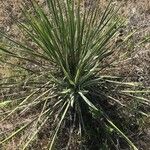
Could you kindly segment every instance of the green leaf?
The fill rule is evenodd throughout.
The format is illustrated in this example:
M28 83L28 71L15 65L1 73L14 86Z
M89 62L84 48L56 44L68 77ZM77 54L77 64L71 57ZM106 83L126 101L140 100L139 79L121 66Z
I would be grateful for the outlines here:
M138 149L126 135L114 124L111 120L106 117L107 120L110 125L123 137L128 143L132 148L134 150L138 150Z
M68 102L68 103L65 108L65 109L62 114L59 122L55 130L55 132L53 136L52 137L52 141L51 139L50 145L48 149L51 150L53 149L54 143L56 139L57 134L59 130L62 123L62 121L63 121L70 106L70 102Z
M88 105L88 106L94 110L95 111L100 111L92 104L93 103L89 101L91 100L86 99L88 98L84 96L82 92L78 92L79 94Z
M7 101L0 102L0 108L6 107L12 102L9 100Z

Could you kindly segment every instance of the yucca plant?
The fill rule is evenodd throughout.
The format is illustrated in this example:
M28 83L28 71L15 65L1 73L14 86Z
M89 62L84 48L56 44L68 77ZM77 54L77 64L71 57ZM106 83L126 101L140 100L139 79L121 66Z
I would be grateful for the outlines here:
M149 93L149 91L139 89L140 84L132 82L125 82L125 79L117 76L111 76L107 71L119 63L119 59L114 59L120 52L119 46L123 45L125 41L129 39L130 35L120 44L116 45L115 40L119 30L124 25L124 21L117 16L118 9L110 2L103 11L100 6L100 1L96 1L92 4L88 6L82 5L81 0L47 0L48 11L46 12L42 9L40 5L31 0L32 12L28 11L28 7L23 4L22 12L24 16L24 22L17 21L18 28L25 36L29 40L26 42L21 42L14 40L10 37L2 33L0 34L10 43L1 45L0 49L10 57L14 57L22 61L21 65L17 65L9 64L19 68L26 70L24 76L17 76L6 78L1 81L1 88L5 98L1 100L0 107L7 107L7 111L1 114L1 123L5 123L5 121L16 114L23 116L28 115L28 120L19 125L12 133L7 134L4 138L2 137L0 144L2 144L16 136L20 137L22 131L26 136L20 144L22 150L27 149L44 127L46 125L54 127L54 132L49 135L49 143L47 143L47 149L53 149L57 140L62 127L68 128L69 132L68 137L68 146L70 142L74 132L77 131L78 135L84 139L85 143L95 143L95 149L104 149L115 148L117 138L123 138L131 149L137 150L137 148L123 132L128 133L125 127L129 127L123 119L121 123L121 117L127 116L131 113L128 106L132 100L137 102L138 105L145 105L149 106L149 100L140 96L144 93ZM7 96L6 88L13 88ZM33 113L32 118L29 112ZM13 45L14 50L11 50ZM1 59L2 63L5 61ZM32 130L29 132L30 127ZM28 132L26 135L25 130Z

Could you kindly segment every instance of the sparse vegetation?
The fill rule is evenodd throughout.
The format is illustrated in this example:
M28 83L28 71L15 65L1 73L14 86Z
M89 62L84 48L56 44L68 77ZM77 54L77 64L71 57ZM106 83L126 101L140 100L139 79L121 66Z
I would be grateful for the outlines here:
M128 149L139 150L135 143L136 138L132 135L137 132L140 126L144 125L144 120L150 115L148 114L150 102L148 98L149 97L150 89L145 87L141 82L136 82L128 81L128 76L123 77L111 71L121 62L131 56L128 51L124 51L123 47L128 43L134 32L127 35L125 39L116 40L121 29L126 22L118 14L119 9L110 1L104 11L100 6L98 0L88 5L82 5L81 1L69 0L47 0L48 10L44 11L39 4L33 1L30 2L30 9L24 4L22 10L24 18L22 22L15 20L18 26L18 30L24 35L26 41L18 41L1 32L1 36L6 40L0 46L0 50L9 58L16 58L15 63L8 62L11 66L15 67L16 74L11 77L6 77L1 80L1 91L4 95L0 105L1 110L1 123L4 127L6 121L9 120L16 122L12 130L2 134L0 144L4 147L6 142L16 137L20 137L20 140L17 139L19 149L34 149L34 144L39 138L44 129L46 138L45 144L42 149L52 149L63 149L61 148L71 149L74 139L77 138L78 144L75 145L82 149L101 150L128 148ZM3 56L0 61L5 62ZM149 38L146 37L146 43ZM44 128L48 128L45 132Z

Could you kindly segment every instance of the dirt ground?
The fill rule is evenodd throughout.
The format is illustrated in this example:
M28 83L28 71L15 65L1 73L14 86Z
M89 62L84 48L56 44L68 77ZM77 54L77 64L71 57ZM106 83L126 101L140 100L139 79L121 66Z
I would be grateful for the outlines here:
M119 5L121 4L121 10L120 12L122 16L127 18L127 25L125 29L124 28L125 32L127 32L132 31L136 29L138 32L134 34L133 38L133 42L130 49L131 50L133 51L131 59L126 62L123 63L122 66L121 74L128 74L130 69L131 71L132 69L132 75L136 76L137 80L141 81L146 85L150 87L150 43L145 43L139 46L134 46L138 43L143 39L148 36L150 36L150 0L116 0L113 2ZM15 17L21 20L22 18L21 12L20 10L20 6L23 1L24 0L0 0L0 31L6 33L10 34L14 39L20 40L22 37L18 30L17 29L16 22L11 18ZM145 134L148 136L142 141L138 141L138 145L140 145L141 149L142 150L150 150L150 129L148 126L146 130L145 128ZM0 63L0 77L9 76L11 75L12 71L7 65L3 64ZM45 0L35 0L40 2L41 4L45 5ZM129 63L129 68L125 68L123 64L125 63ZM101 0L101 1L104 6L107 0ZM0 45L1 43L2 38L0 35ZM0 54L0 59L2 56L0 52ZM26 0L27 3L30 0ZM86 0L89 1L91 0Z

